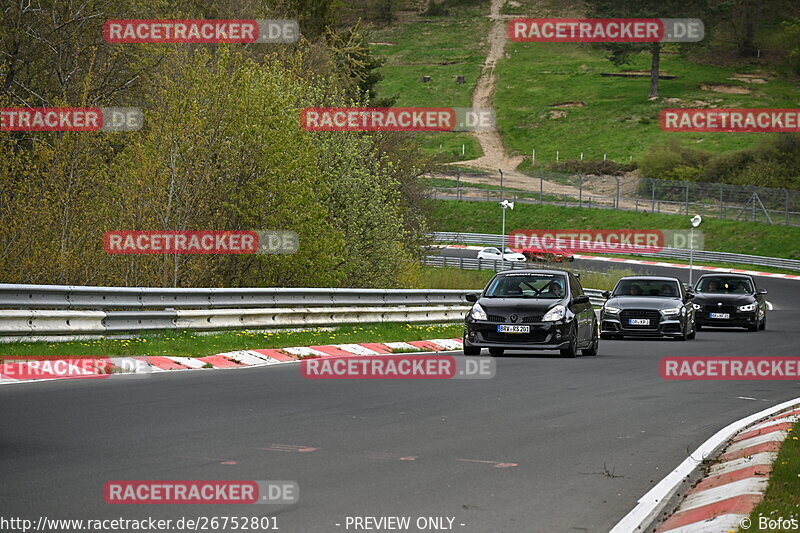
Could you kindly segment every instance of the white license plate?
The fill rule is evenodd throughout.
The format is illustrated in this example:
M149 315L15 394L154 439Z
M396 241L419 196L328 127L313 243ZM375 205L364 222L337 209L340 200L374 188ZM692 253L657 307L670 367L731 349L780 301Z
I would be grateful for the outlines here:
M650 320L648 319L629 319L629 325L650 325Z
M713 319L730 319L730 314L728 313L710 313L710 318Z
M516 334L530 333L530 326L526 325L497 325L497 333L518 333Z

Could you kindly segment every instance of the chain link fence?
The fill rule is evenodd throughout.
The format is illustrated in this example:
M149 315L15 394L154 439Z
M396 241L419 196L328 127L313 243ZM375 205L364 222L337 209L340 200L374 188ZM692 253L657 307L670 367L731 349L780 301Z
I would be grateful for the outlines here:
M439 199L474 201L498 201L502 199L524 203L546 203L558 205L584 207L598 207L669 214L699 215L721 219L800 226L800 191L794 190L643 178L627 175L622 176L572 175L549 171L537 171L536 177L510 172L484 174L457 175L456 180L449 176L451 186L437 186L432 189L432 198ZM501 179L505 188L500 189Z

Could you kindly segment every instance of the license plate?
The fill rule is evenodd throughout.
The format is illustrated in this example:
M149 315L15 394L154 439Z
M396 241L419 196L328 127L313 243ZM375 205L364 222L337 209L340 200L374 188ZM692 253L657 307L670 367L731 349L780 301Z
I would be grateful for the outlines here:
M647 325L651 324L649 319L629 319L629 325Z
M526 325L497 325L497 333L515 333L519 334L530 333L530 326Z
M728 313L710 313L710 318L713 319L730 319L730 314Z

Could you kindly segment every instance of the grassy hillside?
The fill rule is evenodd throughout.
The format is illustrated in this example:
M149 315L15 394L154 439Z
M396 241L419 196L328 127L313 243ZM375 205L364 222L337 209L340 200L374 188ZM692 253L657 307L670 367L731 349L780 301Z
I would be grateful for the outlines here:
M516 229L618 229L626 228L647 229L689 229L688 217L682 216L599 209L562 207L547 205L517 204L514 210L507 211L506 224L507 232ZM721 220L706 218L701 228L705 237L705 249L718 251L800 259L800 228ZM437 200L432 202L431 228L436 231L456 231L500 234L501 230L501 211L495 202L465 202Z

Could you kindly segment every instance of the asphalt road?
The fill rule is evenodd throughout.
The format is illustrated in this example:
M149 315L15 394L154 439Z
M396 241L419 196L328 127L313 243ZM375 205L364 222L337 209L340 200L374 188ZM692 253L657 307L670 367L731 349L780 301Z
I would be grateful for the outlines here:
M488 380L424 381L338 381L302 379L298 365L223 371L164 373L145 378L18 384L0 387L0 517L117 518L224 516L275 516L281 532L345 532L346 516L453 517L455 532L541 532L606 531L627 513L639 498L709 436L732 421L800 395L796 382L678 382L661 380L657 367L661 357L670 355L797 356L800 343L800 281L760 279L775 307L765 332L703 330L694 341L627 340L601 342L600 356L565 360L549 354L498 357L496 378ZM101 492L105 481L128 479L249 479L296 480L300 486L300 502L292 505L204 506L107 505ZM662 273L667 269L647 267L647 272ZM673 271L685 280L687 271Z

